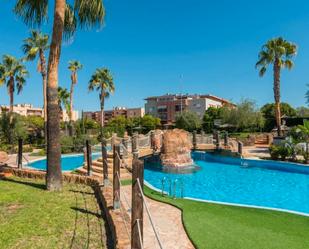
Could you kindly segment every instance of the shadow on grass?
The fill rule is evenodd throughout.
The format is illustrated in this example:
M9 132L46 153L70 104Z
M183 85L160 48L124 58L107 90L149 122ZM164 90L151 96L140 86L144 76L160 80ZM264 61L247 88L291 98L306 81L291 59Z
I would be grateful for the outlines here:
M68 191L70 191L70 192L82 194L90 195L94 195L94 193L92 192L88 192L77 190L72 189Z
M76 207L72 207L70 208L76 211L78 211L84 214L88 214L96 216L98 218L102 218L101 214L97 213L81 208Z
M45 190L46 190L46 185L44 184L31 182L23 181L18 180L10 178L5 178L2 180L10 182L24 185L40 189Z

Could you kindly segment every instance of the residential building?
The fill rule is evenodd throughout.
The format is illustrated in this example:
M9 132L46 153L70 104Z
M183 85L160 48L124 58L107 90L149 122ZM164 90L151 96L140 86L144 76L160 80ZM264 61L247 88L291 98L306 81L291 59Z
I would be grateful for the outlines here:
M60 115L61 120L65 122L69 122L70 118L69 120L69 114L65 111L67 110L62 110L62 113ZM79 115L78 111L73 110L72 115L72 121L74 121L78 120L79 116Z
M42 108L37 108L32 106L34 105L31 104L17 104L13 106L13 112L23 116L36 116L43 117L44 113ZM9 110L9 106L1 105L0 108L0 116L2 112L8 112Z
M220 107L225 105L230 106L236 106L228 100L212 95L190 95L166 94L161 96L155 96L146 98L145 109L145 113L157 117L161 119L162 124L172 124L175 122L177 114L183 111L190 111L195 112L201 119L206 111L209 107Z
M111 110L108 110L104 111L104 123L107 124L111 119L119 116L123 116L126 118L132 118L139 117L143 117L145 113L145 109L143 108L130 108L120 107L116 107ZM95 111L93 112L83 112L84 119L85 118L93 119L99 123L101 123L101 112L99 111Z
M33 116L44 117L44 113L43 108L34 107L32 104L17 104L13 106L13 112L18 114L22 116ZM66 111L64 109L60 115L61 120L66 122L69 121L69 117ZM4 105L0 105L0 116L2 112L8 112L9 110L9 106ZM78 111L73 111L72 120L75 121L78 119Z

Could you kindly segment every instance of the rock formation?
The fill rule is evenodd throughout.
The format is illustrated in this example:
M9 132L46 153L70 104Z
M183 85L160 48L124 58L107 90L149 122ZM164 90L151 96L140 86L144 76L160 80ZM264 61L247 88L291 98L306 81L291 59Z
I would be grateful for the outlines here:
M183 130L177 129L172 130L164 131L162 142L161 161L162 165L167 166L176 167L180 167L193 165L193 161L190 154L192 146L192 143L189 137L189 133Z

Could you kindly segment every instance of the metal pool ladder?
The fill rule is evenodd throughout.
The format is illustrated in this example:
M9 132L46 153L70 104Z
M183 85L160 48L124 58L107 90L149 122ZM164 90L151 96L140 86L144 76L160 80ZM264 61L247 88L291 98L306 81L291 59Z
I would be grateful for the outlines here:
M162 196L166 195L166 194L174 198L178 197L177 196L177 190L180 191L180 198L183 198L184 196L184 186L183 179L181 178L177 178L173 180L169 178L165 177L161 180L162 185L161 192ZM168 190L169 191L165 191L165 188L168 187ZM168 186L166 185L168 184Z

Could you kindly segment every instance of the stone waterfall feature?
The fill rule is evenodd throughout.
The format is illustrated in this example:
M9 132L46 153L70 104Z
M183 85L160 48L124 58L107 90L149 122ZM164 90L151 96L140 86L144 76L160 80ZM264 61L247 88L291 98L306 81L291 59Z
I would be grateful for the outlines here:
M177 129L169 130L163 133L162 146L161 155L160 157L162 165L166 166L175 167L180 167L189 166L193 165L193 161L191 155L192 142L189 136L189 133L183 130Z

